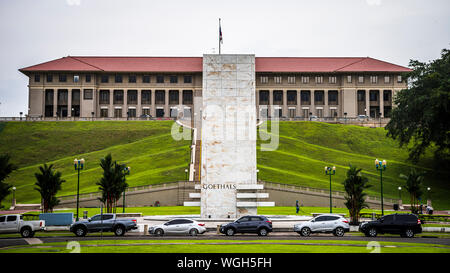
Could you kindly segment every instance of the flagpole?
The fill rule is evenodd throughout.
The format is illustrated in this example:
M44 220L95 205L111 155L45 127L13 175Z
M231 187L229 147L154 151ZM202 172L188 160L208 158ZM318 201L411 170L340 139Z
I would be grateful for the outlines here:
M219 56L221 53L221 38L220 36L221 32L220 34L221 30L221 18L219 18Z

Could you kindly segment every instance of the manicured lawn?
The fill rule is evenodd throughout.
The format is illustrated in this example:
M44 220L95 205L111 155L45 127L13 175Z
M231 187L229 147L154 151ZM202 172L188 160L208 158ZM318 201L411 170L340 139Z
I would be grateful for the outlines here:
M126 178L130 187L144 185L182 180L186 177L184 171L189 161L189 140L175 141L171 136L171 127L174 121L141 121L137 122L107 121L103 122L37 122L7 123L0 135L0 153L10 152L12 158L12 162L18 164L21 168L12 174L6 182L13 184L16 188L17 203L39 203L40 199L38 192L34 188L35 179L34 175L41 163L53 164L57 170L62 172L62 178L66 180L59 195L65 195L76 194L77 176L73 166L73 158L82 158L86 160L85 169L81 172L80 187L80 193L97 192L99 187L95 184L101 176L100 159L111 153L114 160L127 165L131 167L131 174ZM12 197L10 196L3 202L8 205Z
M76 194L77 175L72 166L74 158L86 158L86 168L82 171L80 183L81 193L96 192L99 188L95 184L101 176L99 160L110 152L114 159L131 167L131 173L127 178L130 187L181 180L185 178L184 169L188 166L190 140L176 141L170 135L173 121L99 121L91 122L79 121L77 122L14 122L0 123L0 153L9 153L12 157L12 162L21 167L5 182L13 184L17 188L16 195L18 203L37 203L41 200L34 188L35 179L34 174L42 163L54 164L58 171L62 172L65 182L59 195ZM261 180L327 189L329 188L329 181L323 170L324 166L337 166L336 174L331 181L334 190L343 190L342 182L350 164L363 168L363 173L368 177L372 187L368 191L369 195L380 196L379 173L375 170L374 163L375 158L388 160L388 167L384 174L383 186L385 198L398 198L398 186L404 186L404 181L399 178L400 173L406 174L412 166L427 171L424 186L431 187L431 198L435 210L450 208L450 188L448 182L449 170L436 171L432 170L432 154L429 150L424 159L416 165L407 161L407 150L399 148L396 142L386 137L386 131L382 128L368 128L349 125L330 124L315 122L279 122L279 145L276 151L260 151L262 140L258 140L257 162L259 171L258 178ZM409 203L408 194L402 191L403 203ZM2 204L10 204L12 196L8 196Z
M359 241L307 240L309 241L293 240L241 241L237 240L230 241L226 240L143 240L138 241L132 240L128 241L118 240L96 240L94 241L80 241L80 252L83 253L369 253L374 249L367 246L367 242ZM379 244L381 253L450 253L450 247L425 244L380 242ZM5 249L0 250L0 253L38 253L69 252L73 249L68 249L66 243L52 243L50 244L43 244L38 247L29 246Z
M380 196L380 175L375 168L374 163L375 158L387 160L387 169L383 174L383 186L384 196L390 198L398 198L398 186L404 187L405 181L399 178L399 174L408 174L411 166L427 172L424 182L424 187L432 187L431 197L434 209L445 209L450 207L450 187L448 182L449 170L443 170L439 172L432 169L433 163L431 151L427 151L425 158L415 165L408 161L408 153L406 148L399 148L397 143L391 139L386 137L386 131L382 128L371 128L348 125L329 124L318 122L288 121L290 122L279 122L279 132L272 136L279 136L279 145L276 151L260 151L260 145L269 141L258 141L257 163L259 171L258 178L262 180L318 188L329 189L329 179L324 173L324 166L336 166L336 174L332 179L332 189L343 191L343 182L350 164L363 169L363 174L367 176L372 187L366 191L371 195ZM407 192L403 190L402 195L403 203L407 205L410 201ZM266 132L271 130L260 127L260 131ZM424 195L423 199L429 197Z

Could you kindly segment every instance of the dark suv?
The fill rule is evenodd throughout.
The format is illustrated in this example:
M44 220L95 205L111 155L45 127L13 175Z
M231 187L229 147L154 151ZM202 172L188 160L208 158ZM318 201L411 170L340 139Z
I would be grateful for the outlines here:
M232 236L236 233L256 233L261 236L266 236L270 232L272 232L272 223L267 217L263 216L244 216L231 223L225 224L220 226L220 232L225 234L228 236Z
M377 220L364 223L360 224L359 231L363 233L368 237L374 237L378 234L383 234L387 233L392 234L399 234L403 237L411 238L415 236L414 235L422 232L421 221L416 215L412 214L389 214L391 215L386 215Z

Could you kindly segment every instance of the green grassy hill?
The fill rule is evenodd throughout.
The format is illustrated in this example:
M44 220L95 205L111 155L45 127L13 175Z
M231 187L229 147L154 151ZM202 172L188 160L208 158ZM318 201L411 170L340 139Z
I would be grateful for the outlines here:
M404 188L404 181L398 177L400 173L407 174L411 167L418 168L427 171L424 187L431 187L431 198L435 209L450 208L450 186L448 180L449 172L438 173L432 170L432 154L428 153L419 165L414 165L407 161L408 154L406 149L400 149L395 141L386 137L386 131L382 128L370 128L348 125L339 125L316 122L279 122L279 145L277 151L260 151L261 140L258 144L258 159L259 179L267 181L277 182L329 189L329 177L324 174L324 166L336 166L336 175L332 177L332 189L344 191L342 183L345 178L349 163L363 169L363 173L368 177L372 188L367 190L370 195L380 196L380 174L375 168L374 162L376 158L380 160L387 160L387 169L383 174L383 181L384 197L398 198L398 186L402 186L402 198L404 203L410 203L409 197ZM268 131L262 128L260 130Z
M131 166L131 173L127 178L129 185L134 186L182 180L186 177L184 171L189 161L189 149L190 141L174 141L170 134L173 121L109 121L81 122L16 122L0 123L0 153L9 153L12 157L12 161L20 167L7 181L17 187L17 199L19 203L39 202L39 194L33 189L35 181L34 175L39 165L45 162L53 164L61 171L65 180L60 195L76 194L77 174L73 167L73 159L83 157L86 161L86 169L81 172L81 193L98 191L98 186L94 185L101 175L99 160L110 152L114 159ZM435 209L450 208L450 188L447 183L449 172L439 173L432 171L431 152L417 167L407 162L407 150L399 148L393 140L386 138L384 129L377 129L346 125L336 125L314 122L280 122L278 150L268 152L258 150L259 179L269 181L329 189L329 179L324 173L324 166L337 166L336 175L332 178L334 190L343 190L342 183L350 163L362 168L373 186L369 190L369 194L379 196L380 188L379 175L374 166L375 158L388 160L388 167L384 175L384 192L386 197L398 198L397 186L404 186L399 174L408 172L410 167L422 168L428 172L424 185L432 188L431 195ZM409 197L403 189L402 196L405 203L409 203ZM3 202L9 205L11 196ZM259 149L261 141L257 143Z
M19 166L19 170L13 173L7 182L16 186L17 202L22 203L39 202L40 198L38 192L33 190L35 181L34 173L38 171L38 166L43 163L52 164L61 172L66 181L62 186L62 190L59 195L76 194L77 184L77 173L74 169L72 161L76 158L84 158L86 162L85 170L81 171L80 188L80 193L94 192L99 189L95 183L101 176L100 159L110 153L114 159L131 167L131 174L126 178L130 186L135 186L174 181L185 179L185 169L189 161L189 151L190 141L176 141L172 139L170 132L173 121L127 121L66 122L23 122L19 123L11 122L2 125L3 129L0 133L0 153L10 153L13 162ZM5 204L9 204L11 197L6 200Z

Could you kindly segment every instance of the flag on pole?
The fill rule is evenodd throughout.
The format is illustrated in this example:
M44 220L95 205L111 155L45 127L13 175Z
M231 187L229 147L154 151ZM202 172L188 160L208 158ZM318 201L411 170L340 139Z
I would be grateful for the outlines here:
M220 18L219 20L219 42L222 43L223 43L223 40L221 28Z

